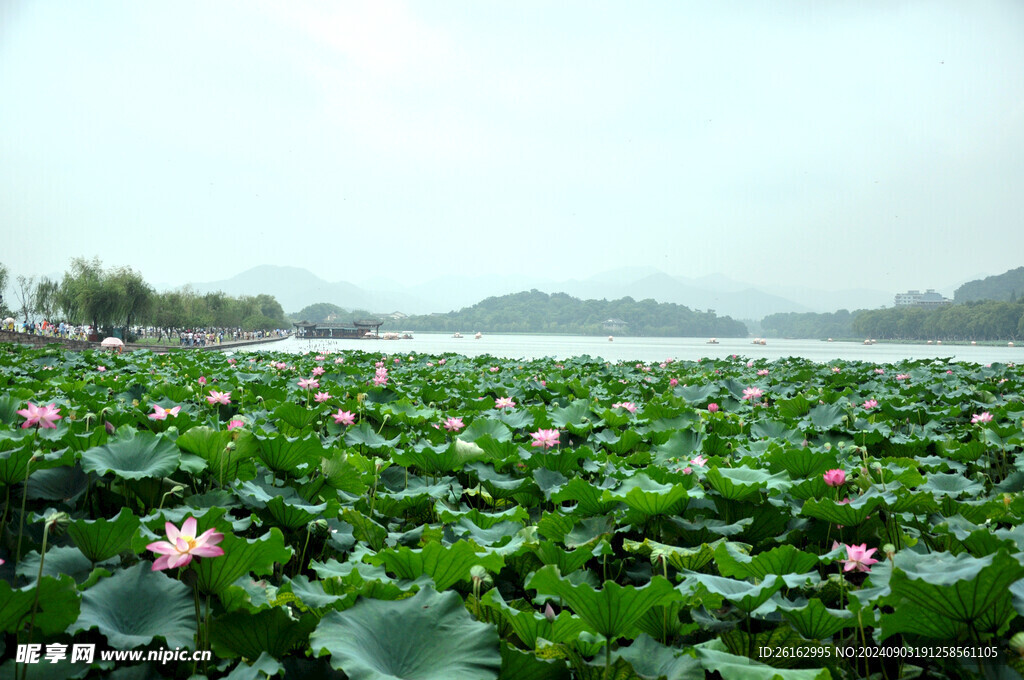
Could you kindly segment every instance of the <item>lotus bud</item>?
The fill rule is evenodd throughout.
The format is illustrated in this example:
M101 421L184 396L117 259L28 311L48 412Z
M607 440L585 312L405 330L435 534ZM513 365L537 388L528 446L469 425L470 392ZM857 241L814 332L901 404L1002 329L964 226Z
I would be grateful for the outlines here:
M829 451L831 451L832 445L831 447L831 443L827 442L826 442L823 447L826 452Z
M177 426L171 425L164 433L172 438L172 439L177 437L179 430Z
M64 529L70 524L71 519L68 513L64 512L54 512L46 517L45 522L45 526L51 535L58 536L62 534Z
M837 444L837 448L840 450L844 450L846 446L846 442L842 441L841 441ZM844 422L846 420L845 416L844 418Z
M1005 508L1009 508L1013 500L1013 496L1008 493L1004 493L1002 498Z
M318 538L324 538L328 536L330 532L327 520L321 518L309 522L306 527L308 533Z
M113 435L115 432L115 428L111 422L105 420L104 425L104 426L108 434L109 435Z
M550 622L554 622L556 618L555 613L550 603L547 603L543 612L546 619ZM1018 635L1024 635L1023 633Z
M1024 632L1019 632L1012 637L1009 642L1009 647L1015 652L1023 658L1024 658Z
M890 543L882 545L882 551L891 562L893 560L896 553L896 549L894 545Z
M474 565L470 571L471 578L476 585L481 583L489 585L492 581L491 577L483 566L479 565Z

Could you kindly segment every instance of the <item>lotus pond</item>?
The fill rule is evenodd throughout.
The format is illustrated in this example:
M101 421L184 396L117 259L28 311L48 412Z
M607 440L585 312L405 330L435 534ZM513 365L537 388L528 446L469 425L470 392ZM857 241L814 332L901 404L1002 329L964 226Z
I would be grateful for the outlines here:
M331 354L78 353L4 345L0 347L0 560L0 673L3 677L224 678L307 677L432 680L661 679L1019 678L1024 637L1024 484L1022 374L1018 367L927 360L893 364L744 359L611 363L589 359L514 361L489 357L351 352ZM44 651L88 643L100 650L211 649L210 661L168 663L115 661L15 663L15 648L32 642Z

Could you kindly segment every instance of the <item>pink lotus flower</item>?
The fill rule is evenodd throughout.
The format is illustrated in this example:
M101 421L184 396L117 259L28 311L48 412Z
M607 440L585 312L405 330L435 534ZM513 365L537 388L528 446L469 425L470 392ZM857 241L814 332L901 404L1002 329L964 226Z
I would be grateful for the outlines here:
M761 369L757 371L757 375L760 376L764 376L769 374L770 373L769 369Z
M755 387L744 388L743 395L743 400L753 400L763 396L762 389Z
M210 405L219 404L226 405L230 404L230 400L231 392L225 392L223 393L211 390L208 397L206 399Z
M840 469L833 469L825 472L823 475L824 480L827 485L831 487L835 487L842 486L846 481L846 474L844 470Z
M536 432L530 434L534 441L531 444L532 447L538 447L551 448L559 443L559 432L555 429L540 429Z
M327 392L317 392L314 396L314 400L318 403L322 403L329 400L332 396Z
M831 371L834 373L838 373L842 370L838 367L835 367L835 366L831 368Z
M316 361L322 361L326 359L325 355L321 355L316 355L315 358Z
M865 410L869 410L878 407L878 400L870 399L863 402L862 406Z
M96 370L99 372L104 372L107 370L105 366L100 365L99 367L98 365Z
M720 408L719 404L715 403L709 403L707 407L707 410L712 413L719 412Z
M55 402L45 406L37 406L31 402L27 402L27 408L17 411L17 414L26 418L26 420L22 425L22 430L36 425L42 429L56 429L56 425L55 421L63 418L59 414L60 408L55 406Z
M231 419L227 425L227 430L229 431L240 428L244 426L244 421L237 419Z
M698 454L698 455L691 459L690 463L699 466L703 467L707 466L708 461L707 458L702 455Z
M336 364L343 364L344 362L344 358L340 357L339 357L334 360L335 365Z
M149 419L162 421L167 419L167 417L176 417L181 409L181 406L176 406L170 409L165 409L159 405L155 404L153 406L154 412L148 416Z
M384 367L384 362L382 361L379 361L375 362L375 367L379 369L380 368Z
M870 556L876 552L877 548L866 549L866 544L862 544L858 546L843 544L847 555L847 559L841 560L844 564L844 571L847 572L855 570L862 572L870 572L870 565L877 563L878 561Z
M507 397L501 397L496 400L495 405L495 409L509 408L513 408L517 405L511 398Z
M896 376L896 380L899 381L910 379L911 376L908 374L899 374Z
M159 541L148 544L145 548L161 555L153 564L152 571L181 567L190 563L193 557L214 557L223 555L225 550L216 546L225 536L211 528L196 538L197 522L194 517L189 517L183 524L180 530L170 522L166 522L165 527L167 541Z
M495 373L499 371L501 369L497 366L493 366L489 368L489 370L490 372Z
M316 389L320 386L318 381L314 378L310 378L308 379L300 379L298 382L298 386L303 389Z
M374 385L383 386L387 384L388 380L388 376L385 374L383 375L379 374L374 377L373 381Z
M876 374L880 374L880 375L885 373L885 370L882 368L875 368L874 371Z
M335 424L349 426L353 425L355 421L355 417L353 413L348 411L343 411L340 409L333 415Z
M631 413L635 413L637 409L635 404L631 402L612 403L612 408L622 408Z
M669 382L669 386L673 388L677 386L679 383L678 379L674 378L671 378Z
M986 411L973 415L971 421L972 424L985 423L989 422L994 418L990 413Z
M443 427L447 430L451 432L457 432L465 427L465 426L461 417L450 417L443 423Z
M325 369L321 366L317 366L313 368L312 373L313 376L319 376L324 374L325 373Z
M233 358L230 358L226 361L228 361L229 365L235 365L237 362L237 360Z
M446 364L446 360L447 359L443 358L438 361L439 366L440 365L444 365Z
M198 383L200 386L204 386L207 384L207 380L204 376L200 376L198 379Z

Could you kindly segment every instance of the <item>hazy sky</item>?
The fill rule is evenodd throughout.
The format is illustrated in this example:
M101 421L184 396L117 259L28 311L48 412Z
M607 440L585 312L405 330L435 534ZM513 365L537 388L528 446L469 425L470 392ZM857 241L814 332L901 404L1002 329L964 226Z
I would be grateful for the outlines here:
M302 266L325 278L369 285L379 276L415 283L450 273L522 273L556 278L582 277L621 266L649 265L688 277L722 272L740 280L900 290L935 286L1024 266L1024 3L974 1L610 2L583 1L143 2L0 0L0 260L16 273L62 273L71 257L99 255L107 265L134 265L152 283L218 280L260 263Z

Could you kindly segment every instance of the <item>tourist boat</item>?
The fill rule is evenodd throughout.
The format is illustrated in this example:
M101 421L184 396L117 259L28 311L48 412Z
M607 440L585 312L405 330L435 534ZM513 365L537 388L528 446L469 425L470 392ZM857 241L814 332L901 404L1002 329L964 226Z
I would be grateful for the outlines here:
M401 339L413 339L413 336L412 331L403 331L401 335Z
M461 338L463 337L461 333L459 332L455 332L452 336L452 338Z
M482 338L482 334L481 332L477 332L474 337L476 338L474 339L480 339Z
M385 340L397 340L401 338L400 334L396 332L385 332L382 337Z
M711 338L707 340L706 344L719 344L719 341L715 338Z

